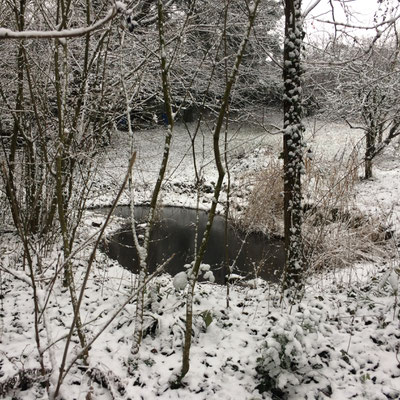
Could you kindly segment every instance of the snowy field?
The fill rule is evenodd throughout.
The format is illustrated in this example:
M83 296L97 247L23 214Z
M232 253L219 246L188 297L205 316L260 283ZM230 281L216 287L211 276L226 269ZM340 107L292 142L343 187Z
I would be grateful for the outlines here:
M60 392L63 399L133 399L291 399L362 399L373 400L400 399L400 307L398 303L400 210L400 148L392 145L377 159L374 180L357 182L353 195L355 204L364 211L383 218L394 231L392 240L398 256L355 265L343 270L325 271L309 279L302 302L294 307L282 303L276 287L260 280L251 285L231 287L229 306L225 287L213 284L199 284L195 295L193 339L190 370L179 389L171 389L171 383L180 371L184 330L184 293L173 286L171 277L163 275L154 279L149 287L146 310L146 328L136 369L128 373L127 362L133 337L135 305L131 300L122 308L132 294L135 277L101 253L97 255L84 296L81 313L88 341L94 340L90 348L88 370L71 363L81 348L75 339L66 355L66 368L71 367ZM54 286L48 285L58 264L59 253L56 249L47 255L42 274L43 289L38 287L38 298L48 302L46 312L40 316L44 328L35 334L32 289L21 258L22 246L12 233L2 234L0 245L1 272L0 279L0 397L11 399L47 399L46 382L54 384L58 378L67 333L73 317L69 296L59 278ZM239 183L243 173L260 170L280 151L281 135L268 135L260 128L237 129L233 125L230 130L229 150L233 183ZM162 203L195 207L196 199L190 138L185 128L177 125L172 146L170 164L161 198ZM111 204L125 174L132 145L126 133L119 133L112 141L112 145L99 159L90 206L95 207ZM324 160L325 169L336 159L349 154L362 136L340 124L328 124L310 120L307 124L307 140L315 155L315 160ZM138 152L135 174L136 203L148 201L162 151L163 130L158 128L137 133L134 145ZM210 128L205 126L196 143L195 153L204 178L203 190L212 188L216 178L212 157ZM77 247L98 231L96 227L105 217L94 210L88 211L78 235ZM90 243L74 256L75 280L79 290L91 250ZM41 380L38 361L37 336L44 356L46 378ZM208 209L212 195L205 190L199 206ZM107 234L116 229L123 221L115 217L107 229ZM232 196L246 197L246 188L236 187ZM129 204L129 197L126 191L120 203Z

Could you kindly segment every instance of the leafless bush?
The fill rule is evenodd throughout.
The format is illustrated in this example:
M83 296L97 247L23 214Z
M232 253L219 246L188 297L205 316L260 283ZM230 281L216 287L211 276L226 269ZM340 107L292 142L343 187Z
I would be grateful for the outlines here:
M308 214L304 225L305 253L310 272L324 268L338 268L350 266L357 262L366 261L375 261L390 254L390 245L388 240L390 233L379 217L370 217L354 210L351 212L343 210L339 211L335 209L329 213L325 210L325 219L317 212Z
M337 155L332 162L327 163L322 160L315 160L306 164L306 174L303 182L305 197L308 201L305 207L303 231L305 246L305 255L308 265L308 269L312 271L324 268L337 268L349 266L359 261L372 260L387 256L389 247L387 240L389 235L388 226L385 222L387 218L369 216L357 209L354 200L354 187L357 182L360 164L357 151L353 151L347 158L344 154Z

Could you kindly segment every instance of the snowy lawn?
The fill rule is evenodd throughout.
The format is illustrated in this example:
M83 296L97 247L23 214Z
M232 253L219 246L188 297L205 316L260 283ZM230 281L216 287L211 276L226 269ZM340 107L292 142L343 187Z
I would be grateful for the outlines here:
M171 384L180 370L185 317L184 294L167 274L155 278L148 287L146 311L146 328L136 368L128 373L127 361L131 346L134 326L135 304L132 300L118 313L119 309L133 293L135 276L98 252L81 306L81 314L88 342L105 326L104 332L90 345L89 368L83 368L80 361L72 365L62 387L61 396L66 400L91 398L96 399L255 399L400 399L400 319L398 299L399 255L390 260L359 264L343 270L328 271L309 277L304 297L296 307L281 303L279 289L260 280L249 285L231 287L228 309L225 287L213 284L199 284L195 295L193 340L190 370L179 389L171 389ZM50 252L42 262L38 296L42 303L47 302L46 312L40 316L40 328L35 339L34 313L29 275L22 258L22 245L13 233L2 233L0 245L0 314L0 396L9 399L47 399L46 385L57 380L66 338L73 316L69 295L59 278L54 285L49 284L57 272L60 247ZM393 246L399 246L400 216L399 190L400 174L399 149L392 147L378 161L374 179L356 184L355 202L362 210L384 216L394 231ZM172 148L171 162L162 197L162 204L194 206L196 202L189 137L183 128L178 127ZM233 183L239 183L242 172L262 169L273 153L279 152L280 137L240 131L231 142ZM91 206L110 204L122 180L130 151L130 143L125 134L119 134L100 161ZM138 159L135 169L137 183L136 198L138 202L147 200L156 175L162 140L162 129L139 132L137 137ZM344 148L348 149L360 139L341 125L328 125L316 130L310 121L308 138L316 154L324 153L328 164ZM215 174L209 149L210 135L204 132L204 146L200 142L195 152L204 168L204 194L200 207L208 208L212 193L207 194L207 186L213 187ZM88 211L78 235L77 246L97 231L96 225L104 221L104 216ZM73 258L77 291L81 287L93 240ZM80 350L79 343L75 338L67 354L66 369ZM45 365L44 378L40 372L37 344L39 338ZM116 217L107 229L108 234L123 222ZM233 195L245 197L248 190L238 187ZM129 198L126 192L121 203L128 203ZM325 133L330 137L327 145Z

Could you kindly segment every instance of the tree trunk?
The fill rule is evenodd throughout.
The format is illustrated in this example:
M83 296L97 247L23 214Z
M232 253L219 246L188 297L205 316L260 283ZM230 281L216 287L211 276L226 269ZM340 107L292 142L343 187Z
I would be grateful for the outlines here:
M365 179L369 179L372 178L372 168L373 158L375 154L376 148L376 137L377 135L374 129L368 129L366 132L366 146L364 162L365 166Z
M304 127L302 123L301 84L301 55L303 35L301 9L301 0L285 0L285 32L283 77L284 81L284 132L283 143L284 165L284 222L285 244L285 266L282 284L283 291L288 295L291 300L298 296L302 288L302 281L304 268L302 234L302 206L301 175L304 167L303 158L303 137Z
M220 151L220 135L223 124L225 120L229 105L231 92L236 81L238 73L254 23L257 14L257 10L260 0L257 0L249 11L247 30L236 55L235 62L225 86L225 90L213 134L213 145L214 155L218 176L217 182L214 190L214 194L209 212L208 221L206 227L193 267L188 291L186 301L186 323L182 359L182 368L180 376L173 386L178 388L181 384L182 380L188 372L190 367L190 353L192 338L193 304L193 298L202 260L206 250L219 198L222 188L225 172Z
M135 369L135 359L138 354L143 334L143 325L145 296L146 288L145 281L148 275L147 262L151 231L156 214L156 208L158 204L158 200L168 163L171 144L174 126L174 117L172 107L172 102L169 85L169 71L164 30L164 15L163 2L159 0L157 4L158 18L158 29L160 48L160 64L164 105L168 122L164 144L164 151L156 183L154 187L150 204L150 209L146 227L143 248L139 253L140 265L140 270L138 283L138 287L143 287L138 291L137 304L133 341L129 358L129 362ZM137 242L136 244L137 250L139 250ZM134 222L132 217L132 219L132 225Z

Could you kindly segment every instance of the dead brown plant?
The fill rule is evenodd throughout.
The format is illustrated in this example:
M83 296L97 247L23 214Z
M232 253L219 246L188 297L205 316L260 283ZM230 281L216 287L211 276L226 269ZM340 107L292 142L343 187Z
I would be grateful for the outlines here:
M247 188L249 192L247 199L247 203L244 208L243 213L239 214L236 219L240 227L246 230L257 231L261 231L283 236L283 191L282 168L281 160L271 159L263 170L256 173L246 174L243 178L243 183L241 186Z
M308 272L329 268L338 268L347 267L355 263L365 261L374 261L388 257L392 253L389 239L391 233L387 215L371 216L359 210L355 203L355 186L359 179L359 169L361 165L357 152L353 151L347 156L344 152L337 155L331 160L327 161L320 158L307 159L302 183L303 187L304 205L303 233L305 258ZM247 204L241 212L234 216L240 227L245 230L256 230L279 236L283 236L283 195L282 166L279 159L271 158L265 168L260 172L245 174L242 186L248 188Z

